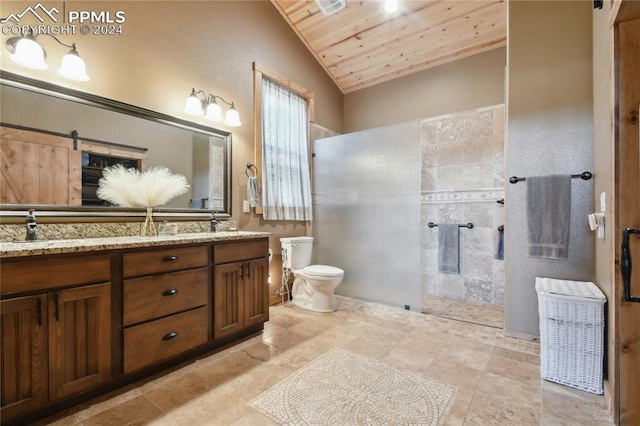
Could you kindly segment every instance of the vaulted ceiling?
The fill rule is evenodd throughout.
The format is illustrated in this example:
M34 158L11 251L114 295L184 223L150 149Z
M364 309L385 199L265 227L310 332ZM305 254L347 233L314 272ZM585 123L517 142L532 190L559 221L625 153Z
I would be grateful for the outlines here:
M344 94L348 93L456 60L506 45L506 0L445 0L411 1L399 0L399 10L392 14L385 13L382 0L347 0L346 7L331 15L325 16L314 0L287 1L283 0L270 0Z

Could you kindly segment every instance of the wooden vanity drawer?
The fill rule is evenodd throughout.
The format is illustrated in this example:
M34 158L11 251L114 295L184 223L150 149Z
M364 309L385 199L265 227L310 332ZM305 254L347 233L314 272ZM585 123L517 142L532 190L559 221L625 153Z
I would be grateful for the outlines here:
M200 269L184 271L124 280L124 326L150 320L208 304L208 268Z
M111 281L111 255L98 255L94 256L62 257L58 258L11 261L3 260L0 265L0 269L2 284L1 289L2 295L6 295L27 292L43 290L71 285Z
M218 244L213 247L213 253L214 263L218 264L267 257L269 245L268 239L261 239L263 240L234 242L235 243Z
M208 307L203 307L140 325L131 327L124 330L124 370L125 374L150 366L206 343L208 332Z
M181 247L126 253L123 256L123 267L124 277L152 274L182 269L200 267L206 266L208 262L208 253L207 246L198 246L196 247Z

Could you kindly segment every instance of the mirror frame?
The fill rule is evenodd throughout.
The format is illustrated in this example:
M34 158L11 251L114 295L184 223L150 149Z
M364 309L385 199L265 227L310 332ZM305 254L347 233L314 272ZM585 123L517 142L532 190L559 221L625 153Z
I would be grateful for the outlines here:
M221 137L225 140L226 169L224 175L225 202L223 210L196 209L154 208L154 217L173 220L198 220L209 219L213 216L220 219L227 219L231 217L232 195L231 189L232 149L232 133L203 125L147 109L111 99L23 76L0 69L0 84L23 89L127 115L200 133ZM83 206L32 205L24 204L0 204L0 218L2 223L10 223L18 219L23 221L26 213L31 209L37 210L39 218L46 218L45 222L54 223L56 218L66 221L85 222L89 221L118 222L135 220L139 218L143 221L147 210L140 208L131 208Z

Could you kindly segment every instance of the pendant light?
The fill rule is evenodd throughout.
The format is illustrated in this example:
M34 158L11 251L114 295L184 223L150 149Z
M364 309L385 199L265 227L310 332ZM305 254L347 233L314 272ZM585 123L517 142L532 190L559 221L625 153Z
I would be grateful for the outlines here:
M217 102L214 96L211 96L211 100L206 107L206 111L205 118L211 121L218 122L222 121L222 110L220 106Z
M75 43L74 43L68 53L63 57L61 65L57 73L66 78L77 81L87 81L90 79L86 72L86 66L84 60L79 55L76 49Z
M241 123L238 111L236 110L233 102L232 101L230 108L227 112L225 117L224 124L231 127L237 127L241 126L242 123Z
M203 115L202 102L193 88L191 94L187 98L185 104L184 112L189 115L198 116Z
M32 30L30 30L27 34L19 38L10 38L7 42L7 48L12 53L10 57L12 61L20 65L37 70L45 70L49 68L45 61L45 53L43 49L36 40ZM11 41L15 41L15 44L10 44Z

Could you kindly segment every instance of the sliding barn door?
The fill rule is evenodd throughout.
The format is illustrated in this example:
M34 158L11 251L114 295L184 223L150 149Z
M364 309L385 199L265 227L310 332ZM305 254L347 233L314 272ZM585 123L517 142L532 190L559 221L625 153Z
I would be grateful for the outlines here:
M640 425L640 134L639 130L640 98L640 19L618 24L618 63L619 69L617 90L619 99L616 173L617 217L616 235L618 236L616 258L620 271L616 276L617 297L615 301L618 314L618 338L616 351L619 361L619 416L621 425Z
M81 152L75 147L72 139L43 133L1 126L0 131L0 203L19 204L81 205Z

